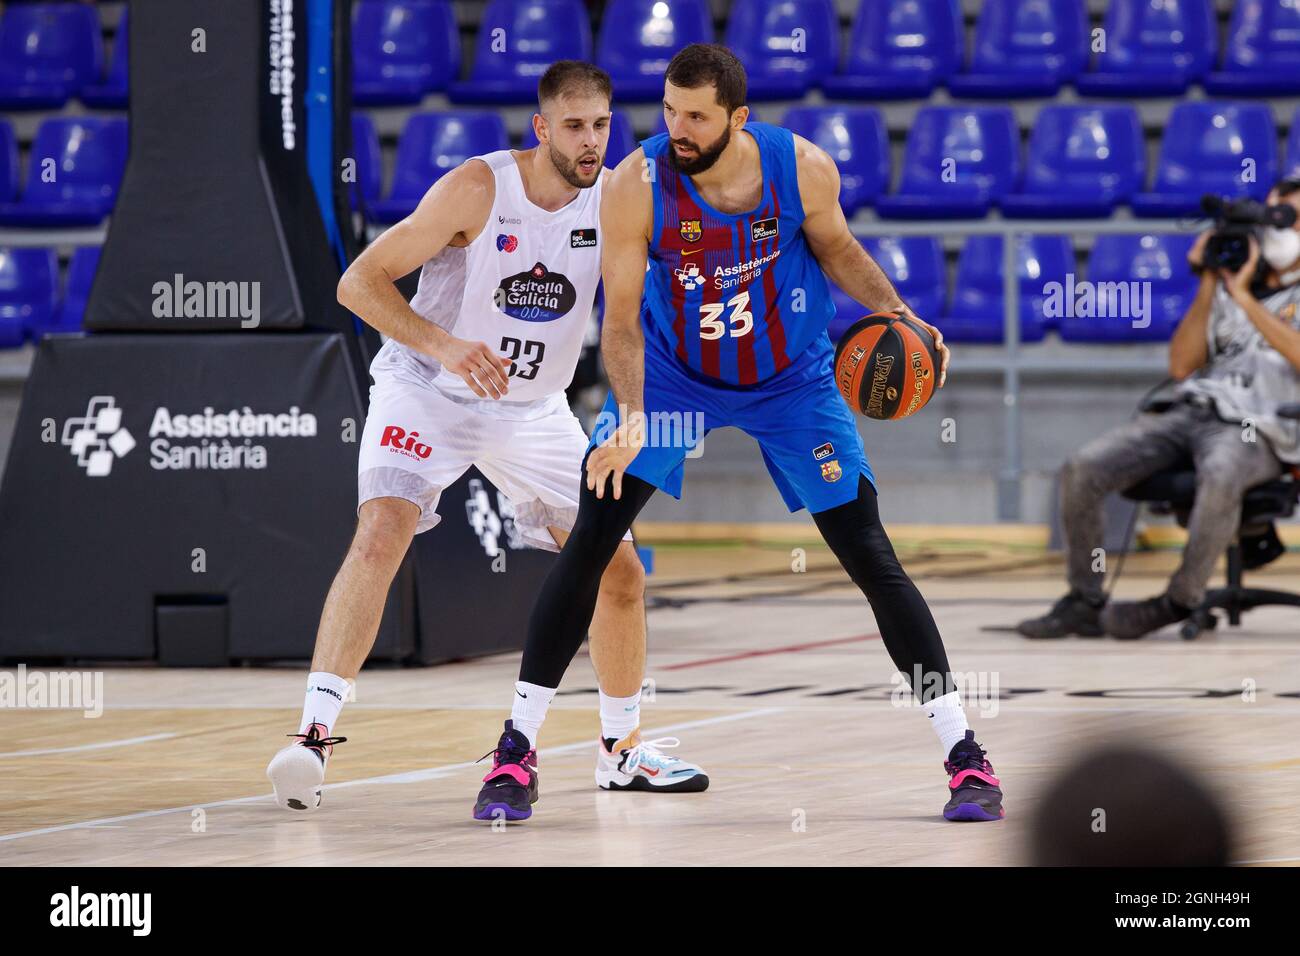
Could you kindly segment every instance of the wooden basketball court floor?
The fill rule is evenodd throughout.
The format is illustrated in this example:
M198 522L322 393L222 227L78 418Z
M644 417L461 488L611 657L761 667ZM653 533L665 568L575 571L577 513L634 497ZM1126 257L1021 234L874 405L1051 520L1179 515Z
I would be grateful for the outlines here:
M808 545L806 571L794 573L789 544L660 547L651 587L649 678L643 725L647 737L678 736L682 755L705 766L713 781L706 794L603 793L594 787L595 685L585 652L574 662L541 736L541 801L528 824L496 828L471 821L469 811L485 766L474 761L493 746L509 704L518 658L514 653L427 669L366 669L336 731L350 739L335 750L321 810L307 815L279 810L271 801L263 767L297 722L304 666L200 670L106 667L103 716L91 719L71 710L0 708L0 863L8 865L427 865L1022 864L1030 816L1055 772L1092 742L1144 742L1192 762L1238 824L1237 863L1300 865L1300 821L1295 806L1300 718L1300 614L1286 609L1257 609L1242 626L1185 643L1171 630L1139 642L1103 640L1029 641L997 629L1046 606L1061 593L1059 562L1031 550L935 541L900 549L944 632L954 670L982 678L985 695L967 710L1006 789L1007 819L994 824L950 824L940 818L946 782L937 741L918 711L891 704L892 669L866 604L822 549ZM1131 558L1117 593L1140 597L1157 592L1175 557L1158 553ZM1300 587L1300 555L1292 554L1252 578L1260 586Z

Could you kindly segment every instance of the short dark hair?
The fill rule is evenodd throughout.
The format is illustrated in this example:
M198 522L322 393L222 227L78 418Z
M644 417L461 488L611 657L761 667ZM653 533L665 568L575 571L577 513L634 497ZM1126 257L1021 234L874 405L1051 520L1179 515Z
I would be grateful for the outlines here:
M1297 191L1300 191L1300 176L1289 176L1279 181L1274 188L1276 189L1280 198L1283 198Z
M740 61L732 52L722 45L694 43L687 46L677 53L670 62L665 73L665 79L674 86L691 89L713 84L716 91L716 101L730 113L745 104L747 95L747 81L744 68Z
M540 79L538 85L538 101L540 106L546 101L567 93L597 93L612 101L612 84L609 74L594 64L577 60L558 60L550 65Z

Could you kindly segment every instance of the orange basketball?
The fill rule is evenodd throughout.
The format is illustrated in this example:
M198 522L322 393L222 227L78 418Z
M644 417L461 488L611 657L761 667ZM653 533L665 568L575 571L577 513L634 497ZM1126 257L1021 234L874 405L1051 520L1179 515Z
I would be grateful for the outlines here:
M870 418L880 420L901 419L913 414L925 406L933 394L940 365L932 336L927 329L901 312L872 313L854 323L839 340L835 357L835 379L839 391L850 406Z

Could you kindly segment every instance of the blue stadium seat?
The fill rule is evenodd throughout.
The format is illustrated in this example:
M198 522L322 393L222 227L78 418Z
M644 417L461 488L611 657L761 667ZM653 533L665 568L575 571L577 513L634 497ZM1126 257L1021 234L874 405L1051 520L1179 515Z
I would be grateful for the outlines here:
M1020 175L1019 130L1013 113L1009 107L924 107L917 112L906 143L899 193L878 198L875 211L885 218L975 218L984 216L991 206L1015 185Z
M971 343L1002 343L1004 339L1003 237L979 235L968 238L959 256L956 281L952 299L942 319L936 322L947 341ZM1052 322L1044 317L1044 285L1055 281L1064 283L1066 275L1074 271L1074 256L1069 238L1062 235L1021 235L1016 236L1016 270L1018 283L1020 341L1040 342Z
M488 5L479 29L474 62L469 80L451 85L448 98L457 103L536 103L538 80L552 62L563 59L590 60L592 47L589 14L580 0L493 0Z
M1059 321L1062 339L1075 342L1116 342L1167 341L1196 294L1197 280L1188 268L1186 257L1196 237L1190 234L1168 235L1103 235L1098 237L1088 262L1088 280L1095 292L1096 305L1091 316L1064 316ZM1139 306L1147 310L1144 317L1137 315ZM1136 321L1145 327L1134 327Z
M472 156L509 148L508 136L504 122L498 113L445 111L437 113L416 113L409 116L398 144L392 188L388 197L372 204L370 218L380 223L392 223L410 214L430 187L442 176Z
M58 279L58 264L54 250L38 248L0 248L0 348L21 346L30 329L48 327L54 314Z
M1110 0L1104 23L1105 49L1097 53L1093 68L1075 78L1075 87L1080 93L1097 96L1152 96L1175 95L1184 92L1189 84L1200 80L1210 68L1216 55L1217 31L1212 0L1165 0L1157 4L1150 0Z
M730 10L724 42L746 66L749 100L798 99L834 69L839 55L839 28L833 0L737 0Z
M1235 0L1225 46L1222 69L1207 75L1204 85L1209 93L1228 95L1279 95L1300 92L1300 6L1293 0Z
M1278 165L1277 135L1269 106L1262 104L1230 103L1200 101L1180 103L1172 110L1160 149L1152 192L1135 194L1131 205L1139 216L1173 216L1199 213L1201 194L1210 193L1264 199L1276 176ZM1254 180L1242 182L1248 169Z
M81 329L86 306L100 258L101 246L86 246L75 249L68 268L64 294L50 326L43 329L33 326L32 337L37 338L43 331L58 332L75 332Z
M1003 196L999 205L1004 215L1013 218L1064 217L1107 217L1117 204L1126 203L1145 184L1145 147L1139 116L1132 106L1111 106L1047 106L1041 109L1030 137L1024 181L1016 192Z
M30 162L25 188L16 202L0 203L0 224L22 226L96 225L112 210L125 166L127 153L127 120L118 118L79 117L46 119L38 129L29 155L37 160ZM53 159L54 181L47 181L45 159Z
M460 39L451 4L445 0L359 0L354 7L352 34L353 100L358 105L418 104L426 93L445 89L459 75Z
M1293 177L1300 177L1300 108L1297 109L1291 120L1286 146L1286 175Z
M881 114L872 107L843 106L839 107L795 107L787 112L784 121L786 127L824 149L836 161L841 177L840 202L847 217L851 216L859 209L871 203L889 188L890 154L887 132Z
M663 75L669 61L683 47L694 42L713 42L712 19L706 0L611 0L604 12L597 48L597 63L611 75L616 99L621 102L653 101L662 98L664 86Z
M93 82L82 89L79 96L83 103L98 108L123 109L127 107L129 91L129 9L125 9L122 14L114 39L113 51L107 75L102 82Z
M103 47L97 11L91 6L69 3L9 4L0 14L0 110L59 109L87 84L97 81L102 71Z
M630 153L636 150L639 145L629 121L622 112L614 111L611 115L610 133L604 163L607 168L613 168ZM537 145L538 141L530 122L526 129L519 149L529 149Z
M947 87L954 96L1008 98L1013 97L1054 96L1063 84L1072 80L1087 61L1088 19L1082 0L985 0L977 23L971 60L968 70L949 77Z
M827 95L834 98L861 99L894 99L926 97L960 68L963 52L962 18L958 0L874 0L860 4L852 27L847 53L842 70L823 79L821 85Z
M942 309L946 283L943 250L938 239L930 237L868 237L860 241L919 317L932 322ZM860 305L831 282L832 298L838 311L827 328L833 341L837 340L851 324L879 307Z
M352 155L356 161L356 180L350 187L350 203L353 211L366 211L380 198L382 187L382 162L380 144L374 124L370 116L362 112L353 112L351 119L352 143Z
M20 162L16 138L12 126L6 121L0 118L0 204L14 201L18 194Z

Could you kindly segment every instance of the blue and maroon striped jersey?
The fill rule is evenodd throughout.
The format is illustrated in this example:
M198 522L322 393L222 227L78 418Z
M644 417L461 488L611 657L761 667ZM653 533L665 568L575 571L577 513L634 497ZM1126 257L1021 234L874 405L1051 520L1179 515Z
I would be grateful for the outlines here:
M762 198L754 211L738 214L719 213L705 203L688 176L678 174L672 164L667 133L641 141L648 161L653 164L654 223L642 310L644 332L691 369L730 385L752 385L779 373L823 334L834 310L826 277L807 245L801 226L804 216L798 185L793 135L789 130L762 123L748 123L745 128L759 145L763 177Z

